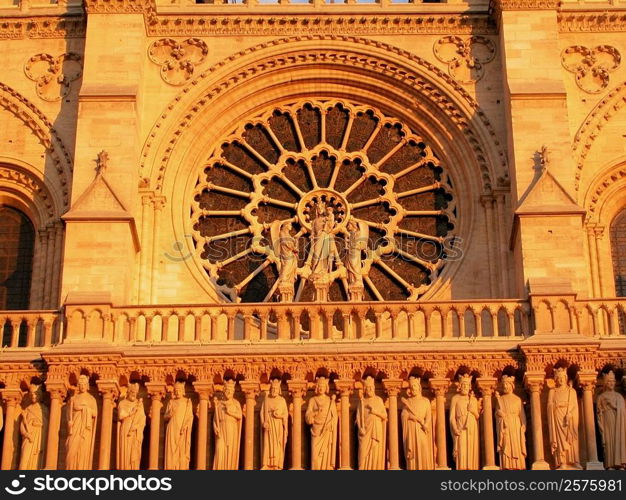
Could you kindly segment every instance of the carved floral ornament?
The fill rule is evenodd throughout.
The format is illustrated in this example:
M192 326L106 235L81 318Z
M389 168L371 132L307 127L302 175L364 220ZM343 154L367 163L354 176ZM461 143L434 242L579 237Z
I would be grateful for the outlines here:
M562 52L561 59L564 68L575 75L575 80L578 87L585 92L592 94L598 93L607 88L609 84L609 77L610 73L617 69L621 62L621 56L619 52L615 47L608 45L600 45L590 49L584 46L576 45L567 48Z
M443 268L446 241L450 240L457 219L452 184L439 160L421 138L405 125L373 108L334 101L309 102L269 111L239 127L213 151L198 177L191 205L191 221L195 255L214 286L226 300L250 302L271 301L279 291L283 301L346 300L359 288L358 296L370 300L414 300L424 293Z
M182 85L188 81L194 73L196 67L204 61L208 52L208 48L205 42L198 38L189 38L183 41L177 41L171 38L162 38L152 43L148 50L148 55L151 61L160 66L160 74L162 79L167 83L173 85Z
M448 64L448 71L451 76L458 81L466 84L480 80L484 75L484 65L488 63L494 59L496 51L495 44L488 38L481 36L472 36L465 39L453 35L443 37L436 41L433 48L435 56L441 61Z
M73 53L65 53L55 57L46 53L40 53L30 58L25 65L24 70L27 77L36 83L36 93L42 99L48 101L57 101L68 95L72 83L80 78L82 74L82 60L80 55Z

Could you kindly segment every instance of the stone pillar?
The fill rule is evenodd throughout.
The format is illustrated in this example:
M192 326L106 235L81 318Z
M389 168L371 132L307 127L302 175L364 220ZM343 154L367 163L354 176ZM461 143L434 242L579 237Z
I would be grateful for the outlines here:
M113 418L114 398L118 395L119 391L117 382L112 380L97 380L98 391L102 394L101 426L98 464L99 470L109 470L111 466L112 430Z
M4 438L2 450L1 470L10 470L12 467L14 452L14 432L16 417L15 413L22 396L21 391L17 388L10 389L2 389L2 398L6 403L6 408L4 430Z
M595 426L593 400L593 394L596 387L597 376L595 372L587 373L580 372L578 376L578 380L583 389L583 405L584 425L586 442L587 456L586 470L604 470L603 464L598 461Z
M196 470L207 470L207 449L208 427L209 424L208 419L209 399L213 392L213 385L208 382L194 382L193 385L199 397L198 414L198 428L197 435L196 458Z
M534 460L531 468L534 470L550 470L549 464L544 460L544 446L542 425L541 406L540 394L545 382L543 374L533 375L526 374L525 379L525 384L530 393L531 399L531 416L534 454Z
M389 470L400 470L399 463L399 434L398 411L398 395L403 381L399 379L385 379L383 384L388 396L389 407L388 430Z
M259 392L259 386L258 382L250 381L244 381L239 384L245 394L245 415L244 444L244 470L253 470L254 466L254 445L255 415L256 398Z
M341 407L340 410L340 470L351 470L350 462L351 454L350 439L351 433L350 408L350 398L353 388L353 381L349 380L335 380L335 385L340 394Z
M429 381L431 389L435 392L436 398L436 447L437 451L436 470L449 470L447 462L446 431L445 405L447 392L450 384L449 380L445 378L434 378Z
M483 411L482 415L483 431L484 455L484 463L483 470L499 470L495 462L494 439L493 414L492 399L494 391L497 385L497 379L482 377L477 379L478 386L482 392L483 396Z
M65 384L61 382L53 383L47 381L46 387L50 395L50 403L49 426L47 437L45 468L48 470L56 470L57 468L59 441L59 434L61 419L61 411L62 403L67 391Z
M165 385L160 383L154 383L148 382L146 385L151 401L150 413L149 458L148 470L158 470L159 466L160 436L160 431L161 411L166 390Z
M307 387L307 382L303 380L289 380L287 384L292 397L293 410L292 421L291 446L291 470L302 470L302 411L303 397L306 393Z

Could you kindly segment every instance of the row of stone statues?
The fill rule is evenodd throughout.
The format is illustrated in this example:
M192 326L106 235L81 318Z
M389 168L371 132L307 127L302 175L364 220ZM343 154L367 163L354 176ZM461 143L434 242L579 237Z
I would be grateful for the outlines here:
M569 383L565 369L556 368L553 386L548 395L547 414L550 447L556 466L560 468L580 468L579 445L579 414L577 393ZM422 394L421 379L410 376L405 397L400 398L400 419L406 468L410 470L435 469L435 446L432 402ZM475 470L480 468L480 429L481 401L473 393L470 375L463 375L458 378L457 393L451 398L448 420L456 469ZM526 468L526 418L522 399L514 393L515 378L503 375L501 393L496 392L495 424L501 469L518 470ZM382 398L375 393L374 378L368 377L363 380L363 391L358 402L355 421L358 432L358 468L366 470L384 469L387 458L387 429L388 411ZM314 396L309 399L304 414L311 436L311 468L315 470L336 469L339 416L334 395L330 395L328 378L317 377ZM75 395L68 402L65 469L92 469L98 410L96 399L88 391L88 376L80 375ZM623 396L615 390L616 381L613 371L603 376L604 390L597 398L597 421L602 437L605 468L626 468L626 407ZM235 397L236 381L226 380L221 394L214 398L213 428L215 439L213 469L238 469L243 413L241 405ZM281 379L272 379L260 410L262 469L284 469L286 448L289 427L289 409L281 391ZM185 383L177 382L164 411L165 431L164 465L166 469L188 469L190 464L191 437L194 418L192 401L185 393ZM146 418L143 400L138 397L140 384L130 383L124 398L119 401L116 458L117 469L139 469ZM43 469L49 411L42 401L42 388L38 385L30 385L30 402L23 411L19 428L22 439L19 469Z

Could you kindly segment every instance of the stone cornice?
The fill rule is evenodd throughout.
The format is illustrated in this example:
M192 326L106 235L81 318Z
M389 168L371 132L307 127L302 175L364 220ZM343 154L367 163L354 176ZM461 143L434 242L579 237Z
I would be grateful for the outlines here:
M2 16L2 22L0 22L0 39L51 39L84 38L86 30L86 18L82 14L78 15L66 16L61 15L57 16L42 16L6 17Z
M615 10L597 9L599 10L562 10L558 15L558 20L559 32L563 33L572 32L603 32L607 33L614 32L622 32L626 31L626 13L622 10L619 11Z
M504 11L519 11L542 10L557 10L561 4L561 0L492 0L492 5L495 10Z
M305 15L283 14L268 15L258 14L221 15L206 16L198 15L153 14L148 16L147 32L149 36L199 36L222 35L256 35L277 36L300 35L306 31L306 35L337 33L348 35L375 34L387 35L394 34L496 34L496 26L486 14L433 14L419 15L370 13L349 15L327 15L309 14Z

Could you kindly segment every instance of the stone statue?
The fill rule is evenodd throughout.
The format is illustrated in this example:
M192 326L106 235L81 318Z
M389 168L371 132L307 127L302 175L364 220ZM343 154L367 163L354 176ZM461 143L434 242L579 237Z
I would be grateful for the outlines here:
M305 414L305 420L307 424L311 425L311 458L312 470L331 470L335 469L338 417L337 409L335 403L335 396L329 396L329 380L325 377L318 377L316 382L315 395L309 400Z
M311 261L311 280L317 280L326 278L331 271L331 264L330 255L332 250L333 240L333 232L335 225L335 219L332 207L327 207L323 201L316 203L316 214L311 226L311 252L312 256Z
M269 392L264 399L261 408L260 415L262 430L262 470L278 470L283 469L288 431L288 413L287 404L283 396L281 396L281 383L280 379L271 379Z
M87 470L92 469L96 424L98 411L95 397L88 392L89 380L86 375L80 375L78 379L77 393L70 400L67 414L68 434L66 442L66 458L65 469L70 470Z
M554 375L555 387L551 389L548 396L547 413L551 451L558 469L580 469L579 456L579 441L578 430L579 416L577 395L575 390L568 384L566 368L557 368Z
M358 464L359 470L385 470L386 444L386 430L387 412L382 398L375 394L375 387L374 380L370 375L363 381L364 389L364 393L360 400L357 410L357 423L359 440L358 459Z
M604 390L597 398L597 416L598 424L602 438L604 453L604 464L607 469L622 469L626 467L626 409L624 397L615 390L616 380L614 372L610 371L603 376Z
M215 398L214 403L215 411L213 425L216 439L215 446L215 454L213 468L215 470L237 470L239 465L239 457L242 419L243 415L241 405L234 397L236 381L232 380L228 380L224 382L223 397L222 399Z
M281 224L279 233L278 250L280 262L280 271L278 279L278 288L283 302L289 302L293 301L294 293L294 285L296 277L298 263L297 256L298 251L296 239L291 235L292 225L291 221L286 221Z
M177 382L174 387L174 391L166 407L164 415L164 419L167 424L165 442L165 470L188 470L190 459L191 435L193 420L193 413L192 402L185 394L185 386L184 382Z
M434 470L432 411L430 400L423 396L420 378L411 376L409 380L409 387L407 391L407 397L401 399L402 405L401 416L404 448L407 470Z
M118 407L117 462L117 466L118 470L139 470L140 464L144 430L146 423L146 415L143 400L138 397L139 387L139 383L129 383L127 390L126 397L119 402Z
M22 438L21 452L19 466L19 470L38 470L43 469L46 444L46 439L49 417L49 410L42 402L42 393L41 386L36 384L32 384L29 389L29 393L31 402L24 411L21 416L20 431Z
M524 470L526 466L526 418L521 398L514 393L515 377L502 375L502 395L496 392L497 408L495 413L497 433L497 448L500 458L500 467L504 470Z
M479 436L479 417L480 413L478 401L471 390L471 376L466 374L458 378L458 393L453 396L450 405L450 425L453 438L453 456L455 460L457 470L476 470L480 469L479 458L480 453Z
M366 250L366 240L359 225L355 219L351 218L346 226L348 231L346 238L346 246L347 252L345 265L347 276L347 281L350 292L351 300L361 300L363 292L363 271L362 250Z

